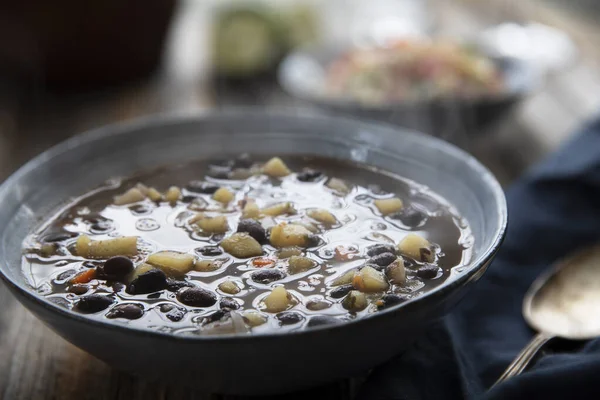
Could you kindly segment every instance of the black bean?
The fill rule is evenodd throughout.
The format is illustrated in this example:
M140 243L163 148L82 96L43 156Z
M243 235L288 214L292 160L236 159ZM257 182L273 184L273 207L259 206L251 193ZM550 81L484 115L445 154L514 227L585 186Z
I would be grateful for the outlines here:
M201 181L191 181L186 187L189 191L202 194L213 194L219 189L219 185L213 183Z
M222 309L236 310L240 308L240 306L238 302L234 299L229 297L223 297L220 301L218 306Z
M393 253L388 252L384 252L377 255L371 258L366 262L377 265L381 267L385 267L393 262L397 259L396 255Z
M404 207L401 211L391 214L389 218L395 219L401 221L405 225L412 228L422 226L427 220L427 215L421 211L416 209L412 207Z
M119 279L124 277L133 271L134 267L133 262L129 258L121 256L110 257L104 264L103 267L103 272L105 275Z
M232 165L236 168L250 168L253 164L253 162L249 154L245 153L244 153L240 155L234 160L234 165Z
M182 197L181 201L185 203L190 203L197 199L197 196L187 195Z
M245 219L240 221L237 228L237 232L246 232L257 241L260 243L265 243L267 239L266 234L265 228L257 221L252 219Z
M177 292L177 299L182 303L194 307L209 307L215 304L217 300L217 298L215 294L207 290L197 287L192 288L183 288Z
M425 264L427 265L422 266L416 271L416 275L421 278L424 279L431 279L435 278L438 274L440 269L438 266L430 264Z
M68 232L59 232L55 233L51 233L44 236L41 240L42 242L47 243L52 243L64 241L73 238L78 235L77 234Z
M330 292L330 296L333 298L337 298L335 299L341 298L348 294L352 289L353 291L353 286L350 284L346 284L348 285L344 285L337 287Z
M297 174L297 179L302 182L313 182L317 180L323 176L323 173L320 171L308 168L305 168L303 171Z
M252 273L251 276L252 280L259 283L266 284L285 278L286 274L282 271L277 269L262 269L264 270L259 270Z
M113 291L113 292L117 293L121 291L125 288L125 285L123 283L117 282L112 285Z
M173 322L177 322L182 320L187 312L183 309L179 308L174 308L172 309L166 313L166 317Z
M132 320L141 318L143 316L144 312L143 306L139 304L131 304L121 304L114 307L106 314L106 317L111 319L118 318L122 318Z
M374 244L376 245L369 246L367 249L367 254L369 257L373 257L379 255L383 253L395 253L396 251L395 246L391 244Z
M76 308L80 311L86 313L93 313L101 311L107 308L114 303L114 299L112 297L95 294L85 296L81 297L79 301L76 304Z
M151 208L144 204L136 204L138 205L133 205L129 207L130 211L135 215L137 216L149 214L152 211Z
M156 293L152 293L148 295L147 296L148 299L157 299L161 297L161 292L154 292Z
M311 234L307 236L306 245L307 243L307 248L317 247L323 244L324 243L320 237L318 235L314 234Z
M378 309L382 309L390 307L396 305L400 304L408 300L408 296L404 295L392 294L385 294L381 299L376 302Z
M234 165L234 160L228 159L214 159L216 160L211 160L208 167L227 168L232 168Z
M96 268L102 265L103 264L100 264L88 261L86 261L81 265L87 268Z
M311 300L306 303L306 308L312 311L320 311L328 308L332 305L329 301L321 300Z
M218 179L228 179L231 171L231 167L224 167L213 165L211 165L208 170L207 175L213 178Z
M191 283L184 280L179 280L168 278L167 281L167 285L166 289L169 291L173 292L177 292L179 290L184 287L193 287L195 286Z
M229 310L219 310L205 317L202 322L205 324L216 322L220 320L224 317L229 314Z
M71 278L76 275L76 271L72 269L63 272L58 275L55 280L58 281L65 281Z
M75 284L73 285L72 285L67 288L67 292L73 293L77 295L82 295L88 292L90 288L86 285L82 284Z
M169 311L170 311L176 307L172 304L161 304L159 308L161 312L165 313Z
M203 256L208 257L214 257L219 256L223 254L223 251L217 246L206 246L201 248L197 248L195 251Z
M131 294L144 294L156 292L165 289L167 286L167 278L163 271L157 269L153 269L140 275L129 284L127 288L127 292Z
M296 324L304 320L304 317L300 314L296 312L292 311L286 311L279 313L275 316L279 321L281 325L289 325Z
M341 321L335 317L323 315L319 315L321 316L315 316L309 319L308 324L307 322L307 327L311 327L329 325L333 325L341 323Z

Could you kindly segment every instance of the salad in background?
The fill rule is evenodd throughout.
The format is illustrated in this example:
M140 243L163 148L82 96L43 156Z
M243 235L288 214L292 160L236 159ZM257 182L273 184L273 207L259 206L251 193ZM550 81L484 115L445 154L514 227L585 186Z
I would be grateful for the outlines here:
M418 39L396 41L385 47L354 48L343 53L327 66L325 78L325 92L327 97L353 101L366 105L379 105L383 104L452 98L470 99L487 98L502 94L504 86L501 72L492 59L467 46L448 41L434 41Z

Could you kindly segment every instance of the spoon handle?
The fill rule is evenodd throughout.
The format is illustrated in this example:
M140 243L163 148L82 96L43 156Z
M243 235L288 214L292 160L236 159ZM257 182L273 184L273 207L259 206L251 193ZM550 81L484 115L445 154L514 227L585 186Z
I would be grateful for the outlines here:
M543 333L537 333L527 345L507 368L500 378L494 383L493 387L509 378L520 374L528 365L539 351L553 336Z

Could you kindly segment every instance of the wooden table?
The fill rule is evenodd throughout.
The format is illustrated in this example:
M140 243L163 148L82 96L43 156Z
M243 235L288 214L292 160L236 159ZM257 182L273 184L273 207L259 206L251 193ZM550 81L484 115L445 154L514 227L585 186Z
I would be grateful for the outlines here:
M190 40L181 40L181 35L193 36L194 18L200 18L198 2L188 1L182 9L169 44L165 65L162 72L148 82L101 94L59 97L42 92L35 102L15 103L15 97L9 90L0 95L0 178L5 177L25 161L55 143L83 130L156 112L204 110L213 107L256 103L256 95L242 97L224 87L212 88L206 79L201 66L190 54ZM0 303L3 307L0 316L0 399L145 399L209 399L234 398L197 393L187 388L166 385L161 382L151 382L119 372L71 345L43 325L13 299L4 286L0 285ZM567 30L576 38L584 37L589 41L582 42L582 61L570 70L550 78L545 89L525 101L506 118L483 134L468 138L467 148L494 172L505 186L520 175L524 169L558 146L584 120L597 110L600 77L593 63L600 59L596 46L589 44L590 37L600 37L598 30L579 17L559 12L554 9L544 9L536 2L535 14ZM351 398L356 389L357 381L346 381L305 393L298 393L281 397L288 399L320 398L337 399ZM259 85L259 104L297 105L295 101L286 97L275 86ZM459 26L475 26L480 21L462 8L445 6L444 14Z

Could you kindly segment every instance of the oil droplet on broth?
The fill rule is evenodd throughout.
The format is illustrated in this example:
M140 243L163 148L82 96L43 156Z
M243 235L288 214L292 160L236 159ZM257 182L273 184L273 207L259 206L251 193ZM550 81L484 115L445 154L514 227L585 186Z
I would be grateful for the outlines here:
M143 218L136 221L135 226L138 230L143 231L152 231L156 230L160 228L160 224L155 220L151 218Z

